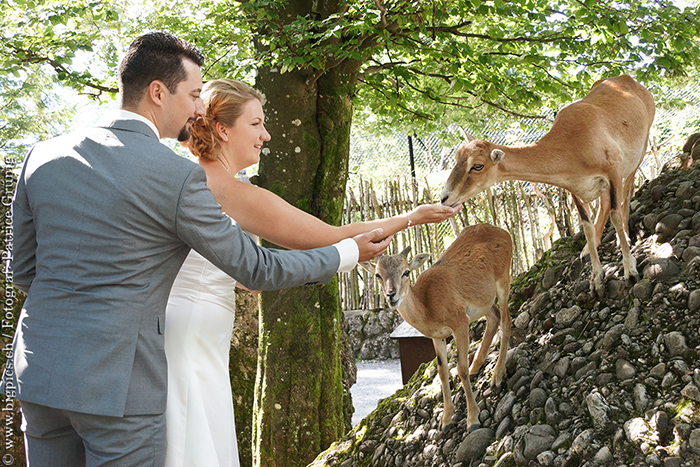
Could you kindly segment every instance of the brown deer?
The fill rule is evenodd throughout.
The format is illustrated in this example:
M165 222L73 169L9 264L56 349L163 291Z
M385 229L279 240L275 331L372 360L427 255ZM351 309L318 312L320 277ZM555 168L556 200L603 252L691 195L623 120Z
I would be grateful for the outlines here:
M500 350L491 382L495 386L500 386L505 374L505 363L511 332L511 318L508 308L508 301L510 290L510 268L512 256L512 241L508 232L492 225L482 224L466 227L435 264L421 274L412 286L409 281L410 271L417 269L428 259L429 254L419 254L409 261L407 257L410 247L397 255L389 256L383 255L374 263L365 262L361 265L376 276L381 285L387 302L392 309L397 309L404 320L433 341L437 357L438 370L442 385L444 408L440 425L444 428L451 424L454 408L451 395L446 345L446 339L452 334L458 354L458 372L467 400L467 425L470 431L479 426L477 405L470 385L469 375L477 373L485 361L492 341L500 322L501 332ZM469 367L469 324L486 316L486 326L483 339L472 362ZM498 298L498 309L493 303Z
M634 186L634 176L644 156L655 111L653 95L629 76L624 75L596 82L584 98L562 109L557 115L549 132L537 142L527 146L510 147L479 140L470 141L457 150L456 163L441 194L442 204L455 205L472 197L496 183L506 180L521 180L552 184L568 190L572 195L581 219L587 243L581 255L590 254L592 267L591 290L602 297L604 293L604 276L597 250L609 215L617 233L622 253L625 279L638 278L635 259L631 254L627 235L629 206ZM600 207L593 225L589 203L600 197Z

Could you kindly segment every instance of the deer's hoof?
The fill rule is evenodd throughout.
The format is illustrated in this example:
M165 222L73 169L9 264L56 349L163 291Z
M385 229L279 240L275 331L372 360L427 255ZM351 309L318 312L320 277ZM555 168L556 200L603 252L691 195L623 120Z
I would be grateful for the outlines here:
M480 423L476 423L471 425L468 427L467 433L470 433L480 428Z
M591 278L590 285L591 294L593 297L597 297L602 300L605 296L605 286L603 276L601 273L597 278L595 275Z
M453 431L458 425L453 421L451 420L446 424L442 422L441 421L439 429L443 432L441 433L447 433Z

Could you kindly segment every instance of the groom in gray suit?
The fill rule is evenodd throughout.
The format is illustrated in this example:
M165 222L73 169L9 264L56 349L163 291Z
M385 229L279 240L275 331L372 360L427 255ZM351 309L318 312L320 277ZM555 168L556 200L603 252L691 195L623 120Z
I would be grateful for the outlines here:
M7 396L19 398L26 424L25 439L31 467L90 466L161 466L165 458L166 364L162 341L167 298L175 277L191 247L251 290L266 290L329 281L339 269L348 270L357 262L381 254L390 242L378 230L332 246L304 252L262 249L224 215L207 187L202 167L176 155L157 139L188 136L190 124L204 112L200 96L202 55L190 45L168 34L151 33L134 40L119 68L121 111L111 122L37 144L26 158L13 203L14 233L14 284L28 294L21 314L3 383Z

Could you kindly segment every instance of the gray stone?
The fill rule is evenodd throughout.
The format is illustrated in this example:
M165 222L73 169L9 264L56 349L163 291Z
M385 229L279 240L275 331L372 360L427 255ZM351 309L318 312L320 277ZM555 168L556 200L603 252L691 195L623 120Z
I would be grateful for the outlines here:
M624 431L627 438L630 442L636 443L644 440L648 433L649 429L644 419L638 417L627 421L624 425Z
M513 406L516 401L517 397L515 393L511 391L504 396L498 404L494 413L494 419L496 423L500 423L510 412Z
M626 326L623 324L617 324L605 333L605 335L599 344L599 348L608 351L620 344L620 337L624 334L626 330Z
M542 286L544 289L548 289L552 287L558 280L557 274L555 268L550 267L545 271L542 282Z
M700 233L700 212L697 212L692 218L692 223L691 221L692 228L695 233Z
M535 388L530 392L529 403L530 407L534 408L537 407L544 407L545 403L547 400L547 394L545 390L540 388Z
M678 231L678 226L683 219L682 215L674 214L668 214L662 218L658 221L655 227L655 233L659 235L660 237L665 238L673 237Z
M589 394L586 398L586 404L590 415L594 422L594 426L598 429L603 429L608 425L610 421L608 416L609 406L606 400L600 393L596 391Z
M647 396L646 388L642 383L637 383L634 387L633 394L634 404L639 412L644 412L649 404L649 399Z
M657 378L662 378L666 372L666 368L665 364L662 362L653 367L650 371L651 375Z
M692 246L685 248L682 254L682 259L684 262L688 263L698 256L700 256L700 247L695 246Z
M668 457L664 459L663 463L663 467L681 467L682 465L683 459L680 457L672 456L674 457Z
M645 227L649 232L653 231L656 225L658 219L658 215L654 213L649 213L644 216L642 222Z
M643 276L651 280L663 280L673 278L677 276L680 270L676 259L672 257L668 258L655 258L650 260L648 265L644 269Z
M697 454L700 454L700 429L694 429L690 434L689 438L688 443L690 450Z
M690 311L696 311L700 310L700 289L697 289L690 292L688 300L688 307Z
M673 331L664 335L664 342L669 353L671 357L684 356L689 350L686 343L685 336L681 333L677 331Z
M610 450L607 446L603 446L596 454L594 457L594 462L599 465L607 466L611 465L613 460L613 456Z
M563 432L556 438L552 445L552 449L555 451L559 451L559 449L563 447L568 443L571 438L571 435L567 432Z
M576 371L574 375L574 379L577 381L585 377L595 370L596 368L596 363L593 361L586 363L583 367Z
M580 315L582 311L580 307L575 304L573 307L560 310L556 315L556 323L566 327L571 325Z
M635 328L639 322L639 315L640 311L638 307L634 306L628 312L624 322L625 327L630 330Z
M534 425L523 437L524 444L523 453L524 457L529 460L535 459L539 454L550 449L555 439L555 430L548 425Z
M530 321L530 317L529 312L525 311L521 313L513 320L513 325L518 329L527 329L528 326Z
M468 434L457 450L455 461L460 462L470 461L482 457L486 449L491 443L494 433L492 429L488 428L480 428Z
M616 368L616 375L619 380L623 381L631 378L636 374L636 370L632 364L623 359L618 359L615 364Z
M675 193L676 197L682 200L688 200L692 198L696 191L694 187L694 181L685 181L680 183Z
M640 299L645 300L651 297L653 290L654 284L648 279L643 279L638 282L632 287L632 293L635 297Z
M624 294L626 287L626 283L621 280L609 280L605 287L605 296L607 299L614 300L620 298Z
M592 429L586 429L577 436L574 440L572 444L572 449L576 454L580 455L584 455L587 451L590 446L593 439L595 435L595 431Z
M554 452L548 450L548 451L541 452L536 458L540 466L547 467L552 466L555 458L556 457Z
M423 450L423 459L427 460L428 461L433 460L436 456L438 452L439 448L434 444L428 444ZM377 465L374 462L373 460L373 465Z
M544 407L545 417L548 423L555 425L560 421L560 415L557 409L557 405L555 400L550 396L546 401Z
M570 367L571 360L570 357L564 357L555 362L552 368L553 373L560 378L564 378L568 371Z
M700 402L700 389L692 383L688 383L681 391L682 395L697 402Z
M509 417L505 417L498 425L496 432L496 438L499 439L503 438L504 435L512 428L513 424L513 420Z
M649 422L651 427L659 433L663 438L668 434L670 426L669 421L670 423L669 417L667 413L663 411L657 411L652 417Z

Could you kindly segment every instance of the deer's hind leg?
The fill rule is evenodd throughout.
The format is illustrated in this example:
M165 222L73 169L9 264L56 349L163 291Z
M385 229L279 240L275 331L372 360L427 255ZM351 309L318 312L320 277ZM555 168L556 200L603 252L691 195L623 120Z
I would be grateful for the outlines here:
M499 311L493 304L485 315L486 321L486 325L483 337L476 354L469 369L469 374L477 374L482 367L489 352L491 344L496 333L501 319Z
M440 378L444 405L443 413L441 418L440 427L443 429L453 423L452 418L454 414L454 405L452 399L450 387L449 369L447 357L446 341L443 339L432 339L437 358L438 373Z
M576 196L572 196L580 216L589 251L592 269L592 275L590 283L591 292L597 294L601 299L604 295L604 275L602 265L598 256L595 227L591 220L591 214L588 205L582 201Z
M512 320L508 306L508 301L510 293L510 284L511 280L509 270L508 274L497 282L497 293L499 305L499 309L501 334L501 339L499 353L491 383L494 386L499 387L503 379L506 371L505 367L511 332Z
M610 218L616 230L622 255L624 270L624 277L626 281L628 279L639 280L639 274L636 268L636 261L634 257L631 253L628 237L628 229L626 225L628 216L625 205L624 199L629 192L629 188L625 182L624 186L611 185L611 207Z

